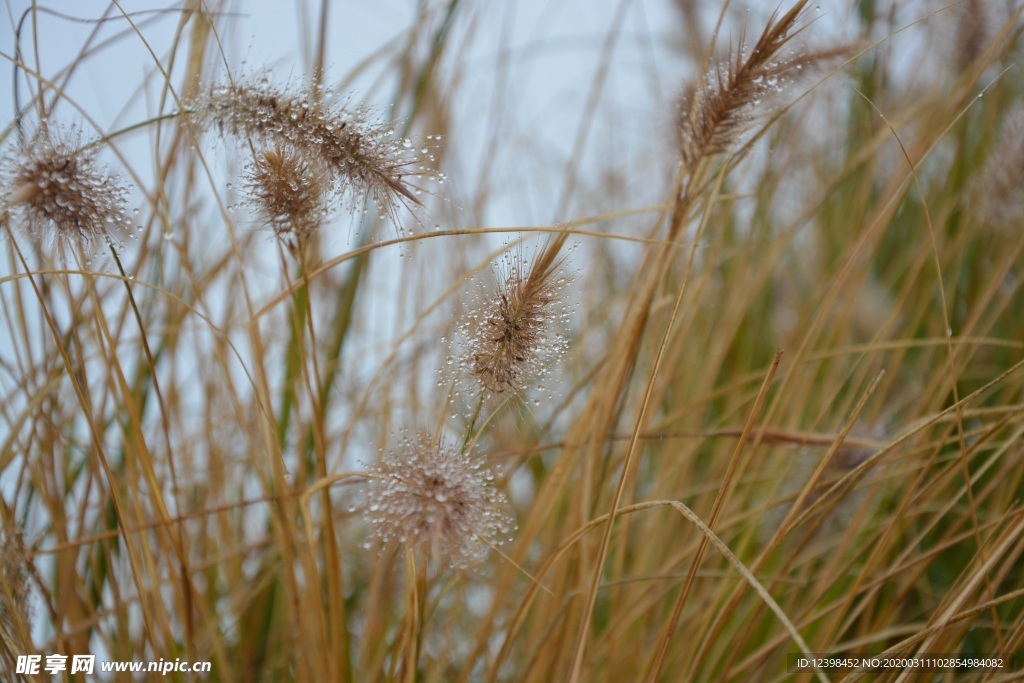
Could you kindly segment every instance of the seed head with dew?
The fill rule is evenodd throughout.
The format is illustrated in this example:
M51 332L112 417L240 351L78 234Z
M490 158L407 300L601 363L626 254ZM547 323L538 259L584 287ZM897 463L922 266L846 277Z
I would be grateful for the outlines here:
M333 103L331 91L312 86L293 90L275 88L266 77L253 81L245 80L212 87L188 103L189 120L200 129L210 129L271 148L288 150L294 159L324 168L330 188L352 212L359 211L371 197L381 213L397 223L399 207L412 209L422 204L417 196L421 191L413 182L426 173L421 154L411 140L397 137L393 125L382 120L367 108L340 106Z
M12 223L40 241L47 242L61 241L93 246L98 241L105 243L119 243L122 235L130 230L126 206L129 189L116 174L108 173L96 160L98 146L82 146L81 129L72 128L62 134L52 133L51 126L42 125L25 146L7 151L0 163L0 204L3 212L11 217Z
M726 152L747 132L756 119L763 100L781 92L786 84L805 66L846 53L847 47L818 52L784 49L800 31L799 20L806 4L805 0L780 17L774 13L754 47L746 54L744 35L740 36L739 47L727 58L709 66L701 82L686 89L679 111L680 149L682 160L692 168L700 159Z
M292 150L279 147L257 153L246 169L243 191L246 200L259 214L266 227L271 228L280 239L300 244L313 234L328 217L330 207L326 172L318 161L302 159Z
M437 444L428 434L421 433L404 439L401 450L384 455L376 466L370 468L368 516L375 537L385 546L403 545L456 568L465 568L482 559L491 547L503 544L516 527L508 508L507 497L494 486L495 471L485 466L480 458L463 451L458 442L443 439Z
M566 271L566 258L558 255L558 250L550 244L541 249L531 263L522 249L506 251L495 269L497 285L480 296L476 307L470 311L459 329L467 347L460 356L459 373L486 395L497 394L515 395L525 389L530 382L543 377L567 349L568 341L561 331L571 317L572 309L564 300L563 293L573 279Z

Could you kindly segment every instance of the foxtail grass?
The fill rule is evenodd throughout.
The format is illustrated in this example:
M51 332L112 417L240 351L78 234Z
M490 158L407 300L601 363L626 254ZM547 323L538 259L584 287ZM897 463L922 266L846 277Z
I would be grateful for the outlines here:
M331 65L366 15L328 2L304 4L295 63L246 66L232 38L248 18L198 7L143 15L122 13L84 24L34 7L12 31L19 94L0 151L0 679L18 680L18 656L96 654L102 659L212 662L211 681L639 681L912 680L920 670L795 669L796 656L1003 657L1008 667L928 673L972 682L1010 675L1024 646L1024 472L1024 317L1020 313L1024 247L1020 201L1020 7L967 25L971 1L945 9L929 3L818 5L800 0L772 9L691 3L657 20L624 4L595 41L573 24L570 43L547 42L560 17L546 14L540 41L521 43L517 18L471 3L425 4L360 63ZM85 92L123 50L148 65L96 104ZM46 21L99 31L60 67ZM964 41L938 59L939 38L962 28ZM553 101L533 86L561 79L566 83ZM112 261L82 257L113 246Z

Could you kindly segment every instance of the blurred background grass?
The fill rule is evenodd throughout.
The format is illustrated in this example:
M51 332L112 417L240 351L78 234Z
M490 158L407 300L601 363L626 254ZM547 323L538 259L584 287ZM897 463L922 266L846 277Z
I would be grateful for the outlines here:
M24 128L89 120L105 161L136 183L137 227L118 257L89 262L36 245L5 210L0 299L0 493L4 539L0 591L0 650L11 679L18 653L92 653L108 659L212 660L211 680L774 680L788 678L786 654L799 651L793 631L816 653L1013 653L1024 643L1022 494L1023 224L1019 2L809 4L785 56L846 47L753 107L750 131L696 170L680 166L679 96L715 60L752 48L774 9L699 3L618 3L600 7L452 2L354 8L309 2L284 24L269 5L189 5L166 13L125 16L118 5L89 7L88 19L107 11L111 22L82 24L41 12L27 14L17 69ZM266 70L274 83L300 89L311 78L396 120L396 133L427 147L447 181L425 183L424 208L388 224L373 211L339 214L322 228L303 267L257 223L237 192L247 149L212 133L198 138L174 113L206 84ZM416 597L398 554L375 547L366 524L361 470L420 424L474 437L480 459L500 467L519 531L470 572L431 563ZM461 352L459 329L501 250L565 227L572 231L569 351L542 383L509 400L487 402L483 419L471 426L472 400L451 396L447 363ZM693 522L668 502L682 503L713 529L780 608L785 620ZM3 55L14 65L13 39L21 8L11 9ZM17 133L12 106L3 155L17 160ZM946 680L983 680L984 673L938 673Z

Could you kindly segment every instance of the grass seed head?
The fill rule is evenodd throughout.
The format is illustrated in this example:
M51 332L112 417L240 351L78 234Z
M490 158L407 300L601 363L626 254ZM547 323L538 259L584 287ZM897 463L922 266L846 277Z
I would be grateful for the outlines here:
M80 241L88 245L98 240L119 242L119 233L129 230L130 225L125 207L129 190L116 176L104 170L96 160L96 147L80 148L81 132L74 128L62 136L51 135L49 127L43 126L26 146L14 154L6 156L0 164L3 210L10 213L31 235L41 240Z
M523 390L530 381L544 374L551 363L566 351L567 341L558 330L572 312L562 301L562 291L571 279L564 272L564 261L546 248L532 263L528 263L522 252L507 253L504 258L504 270L494 291L471 313L462 327L469 343L461 366L485 393L514 394Z
M799 22L806 0L781 16L773 15L753 48L747 53L742 49L746 39L741 35L739 42L741 47L727 58L711 65L699 84L690 86L684 93L679 112L680 150L683 161L692 168L700 159L726 152L747 132L756 119L763 101L783 91L794 75L806 66L844 54L849 50L846 46L819 52L783 50L800 31Z
M351 110L329 103L330 93L313 87L297 93L276 89L264 78L255 83L242 81L214 87L189 103L190 118L197 126L278 149L287 149L293 157L323 168L327 175L331 191L339 195L352 211L359 210L371 196L382 214L396 221L399 207L412 208L421 204L411 178L424 174L421 161L411 141L398 138L392 125L374 119L368 110L359 108Z
M386 455L371 470L368 514L375 536L386 546L398 544L420 550L438 560L446 559L450 566L464 568L482 559L489 547L501 545L516 526L508 511L506 496L494 487L494 472L471 454L463 452L456 442L443 441L435 445L427 434L420 434L407 440L401 452Z
M300 243L314 233L328 216L327 180L322 166L317 162L304 159L289 149L277 148L259 153L246 169L244 192L249 203L258 210L268 228L272 228L280 239L293 238Z

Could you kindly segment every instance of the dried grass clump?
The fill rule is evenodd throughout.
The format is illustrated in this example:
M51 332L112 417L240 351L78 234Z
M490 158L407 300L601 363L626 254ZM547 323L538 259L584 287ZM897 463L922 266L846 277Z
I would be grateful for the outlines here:
M566 350L567 340L558 332L559 324L564 322L572 311L561 302L561 292L571 279L564 272L564 259L557 257L558 248L549 247L543 251L531 266L521 251L505 254L505 270L492 294L484 299L480 306L470 313L462 328L469 347L463 358L462 366L485 393L514 394L524 389L529 381L544 374L548 365Z
M306 160L288 149L277 148L258 153L246 169L244 190L247 200L258 210L266 225L281 239L293 238L301 243L315 232L327 217L329 212L327 176L319 162Z
M41 126L30 142L16 151L9 152L0 163L0 181L3 211L12 213L14 222L40 241L75 240L88 245L97 240L118 242L120 233L129 229L130 225L125 206L129 189L117 176L106 171L96 160L97 147L81 147L81 131L74 127L62 135L52 135L50 126Z
M345 199L351 210L358 210L371 196L382 213L395 220L399 206L410 208L421 204L410 178L422 174L424 170L410 140L397 138L393 126L374 120L367 109L350 110L329 104L330 93L314 88L300 94L292 94L272 87L266 78L257 83L245 82L216 86L190 103L191 119L202 128L214 126L221 132L277 149L286 149L293 158L305 164L322 166L328 174L330 189Z
M437 446L428 435L422 433L405 441L403 452L385 455L379 464L370 469L371 478L368 515L376 537L386 546L398 544L420 551L435 559L446 558L451 567L465 567L481 559L490 547L503 544L516 526L507 509L507 498L493 486L494 472L471 454L463 452L456 442L442 440Z

